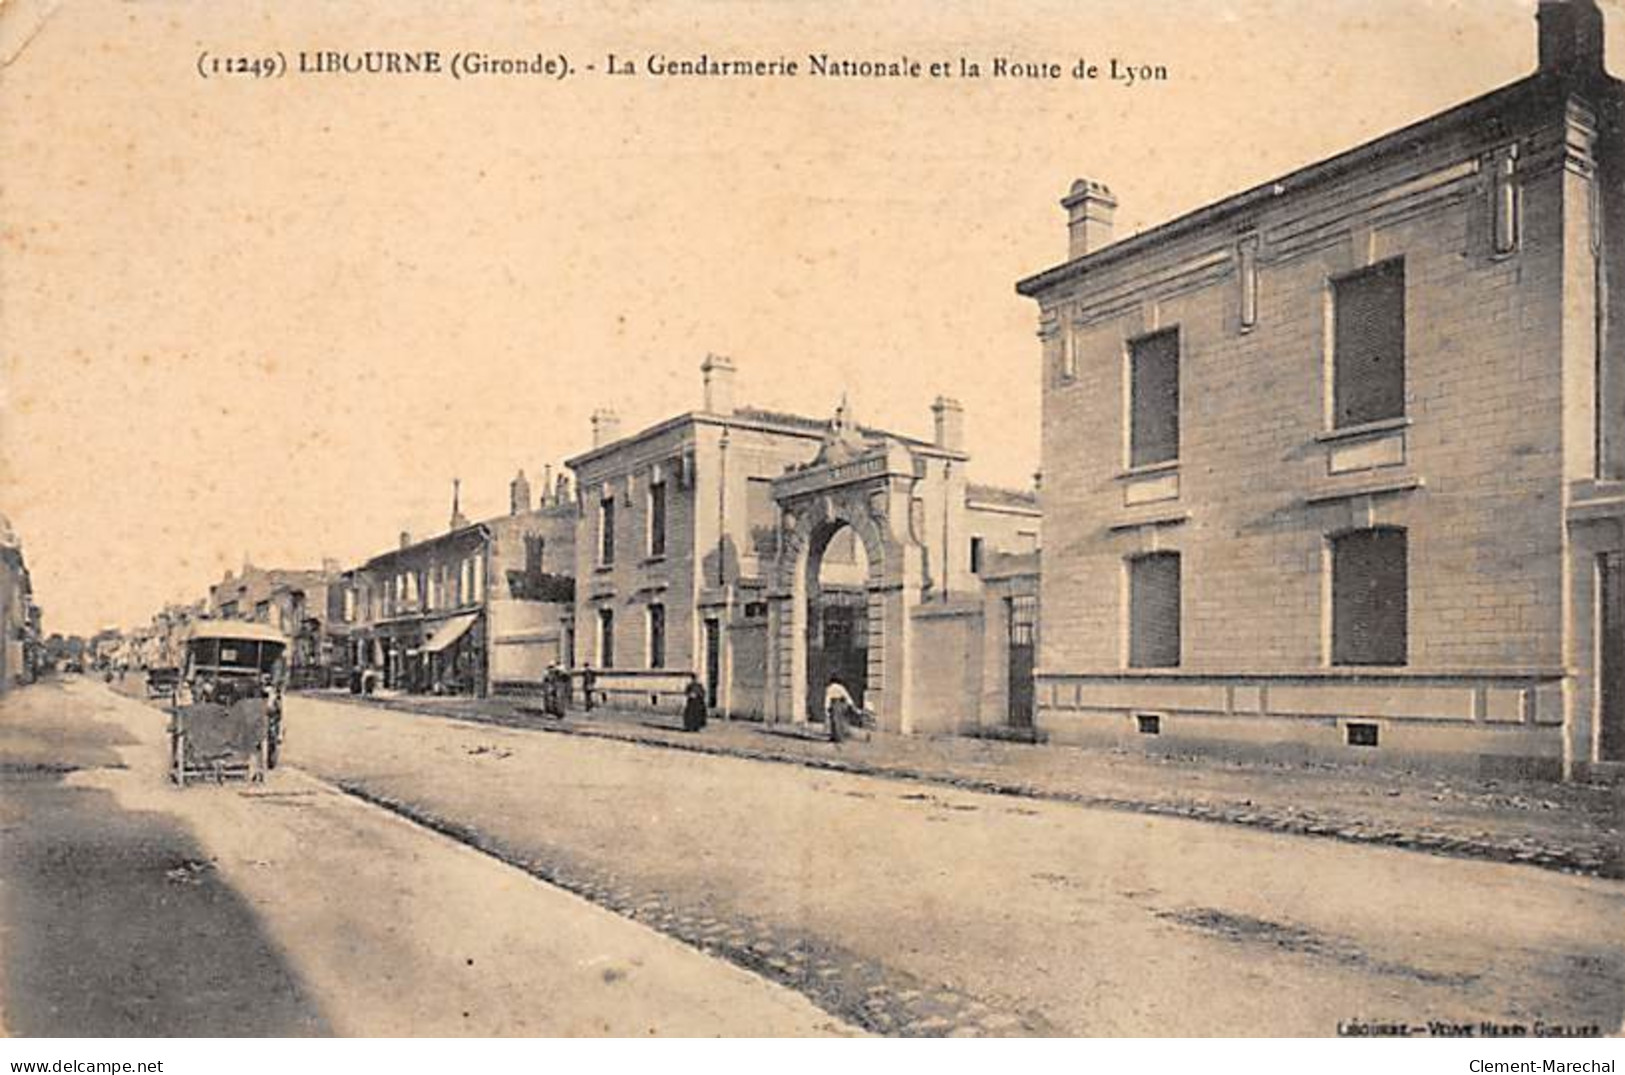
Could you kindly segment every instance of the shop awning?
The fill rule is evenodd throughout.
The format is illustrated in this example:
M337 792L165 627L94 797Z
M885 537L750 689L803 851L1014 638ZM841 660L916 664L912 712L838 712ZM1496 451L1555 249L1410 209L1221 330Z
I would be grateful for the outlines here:
M422 648L422 652L435 653L443 651L458 641L473 625L477 617L477 612L453 617L440 624Z

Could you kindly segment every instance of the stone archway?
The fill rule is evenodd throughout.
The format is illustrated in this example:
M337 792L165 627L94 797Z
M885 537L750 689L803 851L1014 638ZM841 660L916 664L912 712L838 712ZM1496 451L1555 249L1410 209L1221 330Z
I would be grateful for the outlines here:
M849 526L862 546L869 565L863 586L866 600L866 707L875 713L883 730L909 732L911 611L923 589L923 552L911 529L911 503L918 472L911 452L897 441L858 442L837 434L812 463L775 481L774 494L781 512L782 539L769 594L769 718L778 721L806 721L810 700L808 628L809 595L816 592L822 558L833 535Z

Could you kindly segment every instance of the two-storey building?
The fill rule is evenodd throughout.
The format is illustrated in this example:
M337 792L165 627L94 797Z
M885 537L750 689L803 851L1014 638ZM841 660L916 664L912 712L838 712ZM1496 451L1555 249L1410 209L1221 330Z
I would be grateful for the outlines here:
M1048 545L1041 582L1038 720L1057 739L1327 755L1352 761L1396 756L1495 769L1580 775L1625 761L1625 335L1625 171L1621 84L1604 72L1602 18L1592 0L1541 0L1538 9L1539 68L1533 75L1441 114L1119 242L1109 241L1115 198L1103 184L1079 180L1068 195L1070 259L1017 285L1039 304L1043 362L1043 472Z
M573 619L576 506L565 481L543 492L540 504L533 507L529 483L522 471L511 484L508 515L470 524L455 506L447 532L422 541L402 533L399 546L347 573L342 600L334 605L343 618L340 634L350 642L349 668L386 689L420 692L480 694L539 686L549 666L570 664Z
M593 666L604 699L637 705L674 706L691 675L704 682L711 704L727 714L775 719L804 719L829 678L840 679L857 698L892 683L890 718L900 724L921 713L902 714L899 671L914 613L886 614L888 594L901 593L908 558L908 609L929 598L935 611L980 615L978 569L998 552L1034 552L1040 537L1036 496L969 483L960 404L940 397L934 406L935 436L929 441L856 425L843 405L832 421L736 404L732 361L713 354L703 363L703 405L623 438L613 411L593 415L593 448L567 461L577 477L581 515L577 544L577 664ZM944 702L936 724L977 723L975 696ZM894 510L892 525L874 527L873 512ZM885 680L885 653L896 666ZM812 531L814 507L823 512Z

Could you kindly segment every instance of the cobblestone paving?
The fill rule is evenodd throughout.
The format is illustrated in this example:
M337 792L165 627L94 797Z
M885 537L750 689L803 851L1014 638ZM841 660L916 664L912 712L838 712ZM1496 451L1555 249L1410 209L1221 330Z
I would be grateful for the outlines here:
M533 876L719 958L798 991L826 1011L858 1027L878 1034L909 1037L977 1037L1056 1036L1059 1032L1039 1015L1001 1010L963 992L931 984L808 934L704 906L682 906L662 894L606 869L585 864L555 850L520 853L487 834L352 781L338 781L342 791L493 856Z
M1538 867L1585 875L1625 879L1625 847L1620 828L1624 790L1373 770L1357 771L1313 764L1251 765L954 739L906 739L884 736L838 748L827 742L747 722L715 722L700 736L677 731L655 714L574 713L564 722L541 718L514 699L400 699L362 703L501 725L954 787L962 790L1064 802L1093 807L1253 827L1276 832ZM1041 766L1031 764L1036 752L1044 753Z

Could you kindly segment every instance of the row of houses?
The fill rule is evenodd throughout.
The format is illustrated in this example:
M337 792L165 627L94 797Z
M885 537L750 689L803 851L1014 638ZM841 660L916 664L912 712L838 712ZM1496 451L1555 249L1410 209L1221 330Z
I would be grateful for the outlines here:
M307 662L382 689L487 692L529 689L552 664L593 671L598 693L623 705L668 707L694 677L720 712L778 722L816 718L825 684L838 680L891 730L1002 734L1132 748L1424 762L1573 778L1617 774L1625 764L1625 334L1625 88L1604 69L1602 15L1593 0L1539 0L1535 74L1411 126L1116 242L1114 194L1099 178L1078 180L1066 195L1067 258L1016 285L1039 308L1043 495L972 483L961 405L938 397L928 438L863 425L844 402L826 417L764 410L736 401L733 362L713 355L702 364L701 406L626 435L611 409L592 415L592 442L536 507L521 473L506 517L470 524L454 509L447 532L299 582L305 604L288 615L321 620ZM208 614L273 615L276 591L239 577L210 597Z
M31 579L20 541L8 520L0 515L0 634L0 694L4 694L15 686L33 681L42 669L44 662L44 648L42 640L42 609L35 602Z

